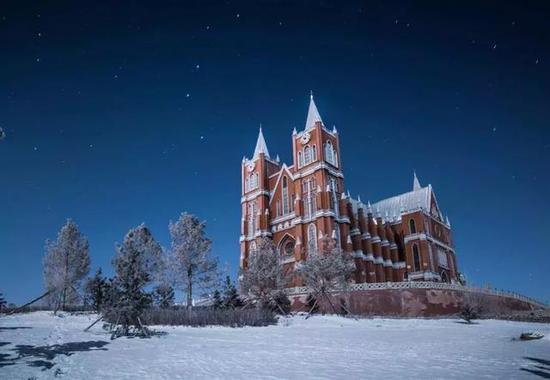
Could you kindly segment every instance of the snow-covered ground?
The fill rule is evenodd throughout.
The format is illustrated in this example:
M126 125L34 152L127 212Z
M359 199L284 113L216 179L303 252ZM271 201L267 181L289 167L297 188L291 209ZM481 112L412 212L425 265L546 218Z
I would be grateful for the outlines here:
M276 326L257 328L208 328L156 327L162 333L149 339L121 338L111 341L99 323L88 332L82 331L96 316L90 315L54 317L50 312L36 312L28 314L0 317L0 379L56 378L77 379L189 379L198 378L219 379L242 378L250 379L361 378L423 378L472 379L539 378L550 375L550 325L490 320L482 321L474 325L466 325L450 319L432 320L410 319L372 319L356 320L330 316L318 316L305 320L303 316L284 319ZM525 342L514 340L522 331L537 330L546 334L542 340Z

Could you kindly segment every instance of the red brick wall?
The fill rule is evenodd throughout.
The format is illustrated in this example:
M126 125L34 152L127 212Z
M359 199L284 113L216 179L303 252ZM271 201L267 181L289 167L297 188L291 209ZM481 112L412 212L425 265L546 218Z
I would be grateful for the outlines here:
M459 290L427 289L384 289L343 292L331 296L332 305L339 311L341 300L343 299L347 308L354 314L361 315L379 315L413 317L441 316L459 313L464 302L466 292ZM475 293L486 312L503 312L515 310L534 310L535 306L525 301L512 298L482 293ZM292 311L307 311L306 295L291 296ZM333 313L332 307L327 300L321 299L319 302L321 311L328 313Z

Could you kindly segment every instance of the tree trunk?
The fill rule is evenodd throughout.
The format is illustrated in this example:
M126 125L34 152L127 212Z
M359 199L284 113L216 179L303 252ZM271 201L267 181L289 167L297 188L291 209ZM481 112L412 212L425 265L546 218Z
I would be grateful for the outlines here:
M187 309L190 310L192 309L192 282L193 284L192 277L192 273L191 269L188 269L187 279L188 283L187 292Z

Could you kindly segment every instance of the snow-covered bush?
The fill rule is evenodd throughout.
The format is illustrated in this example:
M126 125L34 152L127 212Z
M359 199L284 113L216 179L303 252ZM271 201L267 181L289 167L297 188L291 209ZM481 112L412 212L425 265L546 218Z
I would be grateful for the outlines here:
M183 307L178 307L167 309L163 309L155 307L144 311L142 315L142 322L147 325L180 325L196 327L216 325L233 327L256 326L265 326L276 323L276 319L275 315L271 310L254 308L238 309L224 308L226 309L215 309L211 307L197 307L190 311Z

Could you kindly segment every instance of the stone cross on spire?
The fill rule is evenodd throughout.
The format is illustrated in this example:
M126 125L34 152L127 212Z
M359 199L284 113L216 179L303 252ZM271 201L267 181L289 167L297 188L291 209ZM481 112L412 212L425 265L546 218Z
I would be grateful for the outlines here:
M258 158L261 153L263 153L264 154L266 158L270 158L268 149L262 132L262 128L260 124L258 139L257 140L257 141L253 157L252 159L254 160Z
M307 130L313 127L317 121L322 123L322 120L313 98L313 94L311 91L310 96L310 101L307 118L306 121L305 130Z

